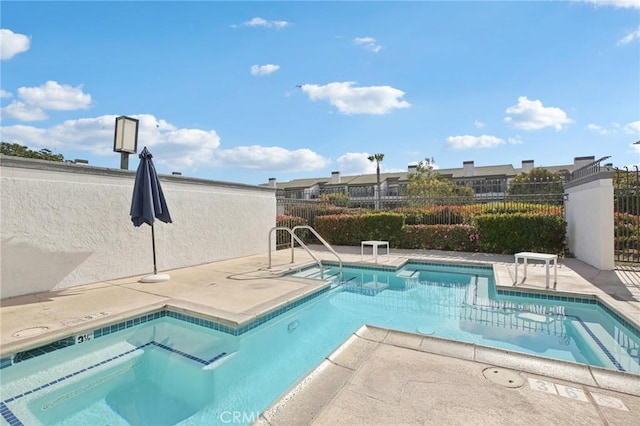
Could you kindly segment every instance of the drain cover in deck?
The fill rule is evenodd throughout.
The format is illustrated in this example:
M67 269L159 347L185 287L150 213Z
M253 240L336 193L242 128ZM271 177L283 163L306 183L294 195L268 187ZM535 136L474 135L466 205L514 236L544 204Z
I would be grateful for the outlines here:
M11 335L14 337L26 337L33 336L46 332L50 328L46 326L36 326L38 327L34 327L21 330L16 332Z
M514 371L505 369L492 367L493 368L488 368L483 371L483 374L485 378L495 383L506 387L513 388L519 387L523 386L525 382L523 378L518 374Z

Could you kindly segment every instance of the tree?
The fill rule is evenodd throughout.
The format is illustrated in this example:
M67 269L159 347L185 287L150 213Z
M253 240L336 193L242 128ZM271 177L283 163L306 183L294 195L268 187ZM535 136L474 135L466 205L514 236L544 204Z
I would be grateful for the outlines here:
M407 195L411 203L416 204L425 204L425 201L433 201L435 197L470 197L474 195L473 189L465 186L461 186L450 180L442 176L434 167L435 162L433 158L428 158L417 163L416 172L408 175L409 183L407 187Z
M381 201L381 191L380 172L380 168L379 164L383 161L384 157L384 153L376 153L378 154L369 155L367 159L371 162L376 162L377 189L377 201L376 208L380 209Z
M35 151L16 143L2 142L0 144L0 153L9 156L14 156L26 158L31 158L59 162L63 162L65 157L61 154L53 154L51 150L47 149L42 149L39 151Z
M337 192L335 193L325 193L320 195L319 201L334 205L340 207L349 207L350 198L349 193Z
M551 172L544 168L534 168L528 173L522 173L514 178L510 183L508 191L508 195L550 194L559 194L563 193L563 176L557 173Z

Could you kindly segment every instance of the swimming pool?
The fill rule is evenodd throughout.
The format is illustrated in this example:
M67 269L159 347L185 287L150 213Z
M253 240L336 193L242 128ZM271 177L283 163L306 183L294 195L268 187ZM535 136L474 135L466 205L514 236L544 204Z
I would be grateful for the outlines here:
M66 347L38 357L35 350L17 354L12 365L1 370L0 413L5 424L106 424L112 425L143 424L247 424L257 420L259 414L294 383L310 371L363 323L469 342L640 374L638 355L640 340L638 331L594 299L515 291L496 291L491 267L438 265L413 262L398 270L345 267L341 278L336 267L325 272L325 277L335 277L334 286L313 297L308 297L239 330L166 309L86 333L84 344L61 341L55 345ZM318 272L310 269L297 272L301 276L310 276Z

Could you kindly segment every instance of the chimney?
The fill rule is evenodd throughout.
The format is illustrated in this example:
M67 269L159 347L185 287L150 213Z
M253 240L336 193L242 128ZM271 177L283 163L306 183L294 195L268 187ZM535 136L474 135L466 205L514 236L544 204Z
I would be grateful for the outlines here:
M595 161L595 156L586 156L584 157L574 157L574 164L573 169L574 171L579 169L594 161Z
M340 178L340 172L338 171L333 171L331 175L331 183L334 184L339 184L341 179Z
M408 165L408 174L413 174L417 173L417 164L412 164Z
M269 178L268 185L271 188L276 188L276 178Z
M525 173L529 173L534 167L534 160L523 160L522 163L522 172Z
M474 161L464 161L463 164L463 177L470 177L474 176Z

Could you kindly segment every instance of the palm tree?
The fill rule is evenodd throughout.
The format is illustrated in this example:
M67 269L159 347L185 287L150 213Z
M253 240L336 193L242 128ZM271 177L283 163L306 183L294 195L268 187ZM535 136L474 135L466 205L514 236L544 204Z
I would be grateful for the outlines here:
M380 208L381 200L380 173L380 168L379 164L383 161L384 157L384 153L376 153L378 154L369 155L367 159L371 162L376 162L377 187L377 199L376 208L378 209Z

